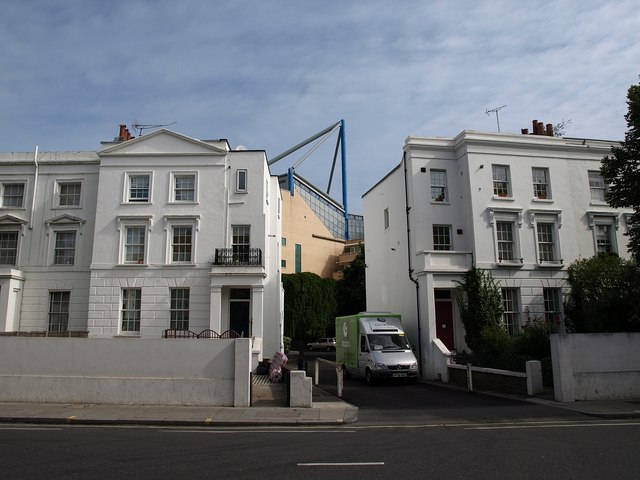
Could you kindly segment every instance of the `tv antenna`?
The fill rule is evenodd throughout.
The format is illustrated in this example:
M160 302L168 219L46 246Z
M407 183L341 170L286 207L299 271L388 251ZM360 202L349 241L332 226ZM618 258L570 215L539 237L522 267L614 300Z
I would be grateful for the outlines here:
M177 123L177 121L172 122L167 124L141 124L136 120L132 123L131 127L137 130L138 130L138 136L142 136L143 131L148 129L166 127Z
M497 124L497 128L498 132L500 132L499 115L499 111L507 106L508 105L501 105L503 106L496 107L492 109L487 109L485 112L486 115L490 115L491 113L495 113L496 117Z

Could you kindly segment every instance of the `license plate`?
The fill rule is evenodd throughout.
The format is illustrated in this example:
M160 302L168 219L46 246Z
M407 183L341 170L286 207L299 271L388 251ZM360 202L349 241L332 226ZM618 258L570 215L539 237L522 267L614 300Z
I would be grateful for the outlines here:
M395 373L394 372L393 377L407 377L407 374L405 373Z

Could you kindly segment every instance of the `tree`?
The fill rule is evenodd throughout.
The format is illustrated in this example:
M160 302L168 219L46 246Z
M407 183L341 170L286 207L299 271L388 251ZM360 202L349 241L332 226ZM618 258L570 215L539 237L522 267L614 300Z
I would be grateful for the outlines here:
M284 336L299 340L311 340L316 337L327 336L329 331L333 330L336 309L335 288L335 279L324 279L311 272L281 275L284 292Z
M366 310L366 293L365 270L366 266L365 262L364 245L360 244L361 248L360 251L352 262L344 268L341 279L337 281L336 289L337 311L338 316L354 314Z
M610 156L604 157L602 161L601 172L604 179L610 186L606 196L608 203L615 208L626 207L633 208L633 213L628 221L628 235L630 239L628 249L635 259L640 261L640 84L630 86L627 95L628 112L625 116L628 128L624 139L619 146L612 147Z
M640 305L632 300L640 297L640 270L636 262L623 259L614 254L600 254L593 257L573 262L568 269L568 282L571 287L571 297L565 305L566 324L570 331L579 333L622 332L640 331Z
M483 331L487 328L502 328L502 318L503 310L501 292L496 281L490 273L474 267L463 275L462 281L458 283L463 295L458 297L458 303L465 330L465 342L474 353L478 354L484 344L483 339Z

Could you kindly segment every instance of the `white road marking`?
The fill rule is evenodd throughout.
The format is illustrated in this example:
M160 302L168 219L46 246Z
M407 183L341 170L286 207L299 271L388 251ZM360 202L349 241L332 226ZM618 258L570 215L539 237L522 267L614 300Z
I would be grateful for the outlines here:
M297 466L301 466L314 467L319 466L323 467L330 466L383 466L386 464L383 462L316 462L314 463L298 463Z
M9 430L30 431L57 431L62 430L62 428L52 427L6 427L0 426L0 430Z
M516 425L494 426L478 426L465 428L465 430L489 430L512 429L550 428L565 428L588 427L595 427L628 426L640 426L640 422L631 422L621 423L615 422L617 423L591 423L569 424L548 424L526 425Z
M246 428L238 429L219 429L213 428L211 429L165 429L159 431L166 433L195 433L218 434L223 434L266 433L270 434L275 433L284 433L288 434L295 433L355 433L355 430L335 430L303 429L288 430L272 429L244 429Z

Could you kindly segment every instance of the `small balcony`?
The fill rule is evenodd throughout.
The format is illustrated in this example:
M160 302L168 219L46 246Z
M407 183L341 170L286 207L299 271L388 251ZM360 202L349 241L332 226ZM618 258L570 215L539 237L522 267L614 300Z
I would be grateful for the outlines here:
M216 248L213 264L215 266L227 266L231 267L246 266L262 266L262 252L260 248L246 248L242 249L234 248Z

